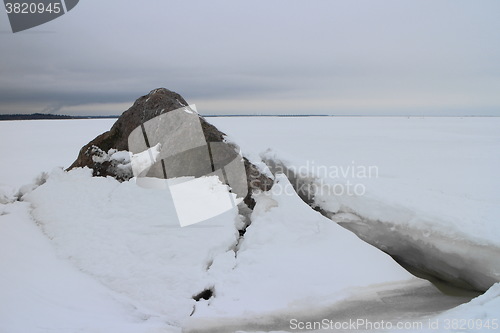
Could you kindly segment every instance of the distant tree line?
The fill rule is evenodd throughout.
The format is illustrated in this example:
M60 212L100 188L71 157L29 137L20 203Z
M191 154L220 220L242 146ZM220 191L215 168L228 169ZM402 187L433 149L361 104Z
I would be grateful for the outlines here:
M118 116L77 116L61 115L49 114L36 113L32 114L0 114L0 121L11 120L41 120L46 119L50 120L59 119L99 119L118 118Z

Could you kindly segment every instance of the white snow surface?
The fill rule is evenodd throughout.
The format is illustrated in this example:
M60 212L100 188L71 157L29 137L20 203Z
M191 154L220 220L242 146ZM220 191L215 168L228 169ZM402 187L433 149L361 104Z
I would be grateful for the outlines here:
M0 185L0 204L4 204L13 202L14 201L15 201L15 189L7 185Z
M467 118L411 117L312 117L282 118L278 117L256 118L211 118L212 123L238 143L243 153L258 161L261 154L280 159L289 165L319 178L326 184L360 184L367 190L362 196L350 195L335 195L324 198L333 210L343 208L369 219L417 226L449 234L454 233L458 238L471 240L484 245L500 245L500 173L500 118ZM378 172L372 172L371 178L358 174L359 168L377 167ZM354 178L349 171L346 177L331 175L342 167L344 171L356 170Z
M34 222L29 214L29 204L17 202L6 206L0 205L0 253L0 332L10 333L43 332L97 332L102 333L113 332L134 333L139 332L152 333L180 332L177 328L141 311L125 296L113 292L77 269L67 261L56 256L54 245Z
M138 302L152 313L164 316L170 321L178 324L192 312L195 302L191 297L207 288L206 269L215 256L230 250L239 236L235 226L237 219L237 210L233 209L214 219L186 228L180 227L169 191L161 189L145 189L132 182L119 183L112 178L92 178L90 170L85 168L67 172L54 172L45 184L23 198L33 205L32 215L56 247L60 257L67 259L114 291L125 294Z
M195 317L235 317L253 315L262 315L269 312L308 311L333 303L348 296L357 287L415 278L397 264L392 258L362 241L350 232L335 224L311 209L293 192L286 192L290 189L288 179L283 175L278 175L271 191L257 196L255 209L252 215L252 224L247 229L245 236L240 245L236 258L232 252L216 258L208 272L213 281L216 297L196 307Z
M252 224L240 246L237 257L234 251L238 235L237 226L240 221L236 208L212 219L186 228L180 228L169 192L163 189L144 189L131 182L120 183L111 178L92 178L90 169L77 169L69 172L54 171L45 183L22 198L32 204L32 215L56 248L59 258L65 258L115 292L125 295L133 301L135 306L144 310L148 316L159 317L171 324L180 325L194 312L196 317L216 316L235 317L251 314L258 315L279 311L284 312L294 309L307 309L333 303L348 296L357 287L403 280L415 279L388 256L363 242L349 232L313 211L294 194L282 192L287 188L287 178L281 176L271 192L258 196ZM195 302L191 297L206 289L213 289L216 296L209 301ZM305 286L301 291L289 292L298 286Z
M92 119L88 120L38 120L16 121L0 121L0 165L1 169L0 178L0 188L2 185L16 189L31 182L42 172L49 172L56 167L68 168L77 157L80 149L90 141L100 134L109 130L116 119Z
M423 321L424 325L423 329L418 330L419 333L451 332L456 333L460 332L465 333L481 332L482 333L496 332L500 331L500 283L495 283L487 292L482 295L477 297L469 302L458 306L437 316L430 318L426 321ZM394 332L403 332L394 330ZM434 325L431 327L430 323Z
M0 153L2 157L0 181L0 332L143 332L147 333L180 332L180 326L195 327L216 318L261 318L269 314L312 311L349 297L360 287L395 283L400 280L418 281L394 263L392 259L312 210L293 193L282 193L290 189L287 178L278 175L273 191L256 196L257 205L243 240L238 241L238 227L243 222L235 209L202 223L183 228L179 226L173 201L168 189L143 189L133 181L120 183L111 178L93 178L89 169L77 169L67 173L55 168L43 185L40 179L20 192L26 202L13 202L21 186L31 182L42 172L57 166L69 167L82 145L109 128L114 120L80 120L76 121L42 121L0 122ZM330 207L350 206L355 214L395 221L406 213L405 223L421 223L421 217L433 229L484 244L498 246L499 227L498 222L500 197L497 171L500 165L500 119L496 118L210 118L211 122L232 137L246 155L255 161L270 147L280 158L298 167L312 160L318 165L378 165L379 178L361 180L367 191L365 196L335 198ZM477 318L498 318L498 283L481 297L443 314ZM209 287L216 297L196 302L191 297ZM345 218L355 220L357 215L344 214ZM341 184L347 179L333 179Z
M342 213L331 218L338 222L351 222L356 215L362 223L355 222L350 228L357 230L372 243L380 244L413 260L407 249L412 246L423 254L418 260L429 268L459 282L465 281L477 290L485 290L500 279L500 158L500 118L418 118L386 117L376 118L313 117L309 118L270 118L265 120L250 118L216 118L213 123L241 144L241 149L255 160L262 156L266 159L277 161L298 173L303 180L319 185L313 201L328 213ZM376 234L373 229L366 233L366 228L378 228L385 231ZM301 187L297 181L294 187ZM259 135L254 134L257 127Z

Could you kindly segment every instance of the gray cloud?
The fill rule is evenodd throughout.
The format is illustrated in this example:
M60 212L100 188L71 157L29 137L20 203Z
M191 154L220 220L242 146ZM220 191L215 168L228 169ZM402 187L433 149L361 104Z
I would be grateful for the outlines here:
M155 0L136 2L84 0L68 14L45 25L17 34L10 33L5 19L0 22L2 53L0 60L0 112L59 112L67 107L89 105L89 113L99 112L91 109L94 104L129 103L155 87L165 87L177 91L190 101L207 104L207 112L215 113L234 104L236 110L261 113L290 113L288 101L295 101L294 105L315 105L313 112L348 112L350 104L359 113L373 114L389 110L393 113L423 112L428 113L444 110L448 113L491 114L500 115L500 25L500 2L493 0L483 0L481 4L458 0L423 1L319 1L309 2L292 0L256 1L249 3L225 0L170 2Z

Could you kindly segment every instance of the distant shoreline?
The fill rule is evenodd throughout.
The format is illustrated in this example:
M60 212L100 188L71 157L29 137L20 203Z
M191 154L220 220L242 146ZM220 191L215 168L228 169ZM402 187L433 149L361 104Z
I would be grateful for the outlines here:
M478 118L491 117L497 117L499 116L471 115L397 115L339 115L317 114L281 114L271 115L261 114L255 115L247 114L235 115L228 114L230 115L201 115L207 118L214 117L212 118L221 117L282 117L286 118L307 117L374 117L415 118L469 118L474 117ZM116 119L120 117L118 115L102 116L80 116L58 115L36 113L34 114L0 114L0 121L34 120L60 120L83 119Z
M495 118L500 116L490 115L382 115L364 115L354 114L350 115L324 114L258 114L250 115L252 114L233 115L229 114L227 115L201 115L206 118L209 117L283 117L287 118L302 117L340 117L373 118Z
M119 116L80 116L58 115L36 113L34 114L0 114L0 121L4 121L27 120L55 120L76 119L112 119L119 118Z

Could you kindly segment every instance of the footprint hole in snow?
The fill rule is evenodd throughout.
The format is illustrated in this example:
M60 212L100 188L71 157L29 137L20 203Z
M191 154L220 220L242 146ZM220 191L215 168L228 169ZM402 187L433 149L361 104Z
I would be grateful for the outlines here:
M197 294L192 297L197 302L201 300L201 299L208 300L214 296L214 292L213 288L208 288L204 290Z

